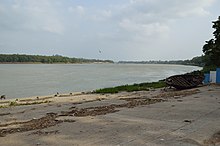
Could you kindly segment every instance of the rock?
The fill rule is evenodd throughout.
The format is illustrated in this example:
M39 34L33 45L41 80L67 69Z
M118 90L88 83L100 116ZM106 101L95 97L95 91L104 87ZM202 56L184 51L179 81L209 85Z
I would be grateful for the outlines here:
M0 99L3 100L1 99L6 99L6 95L1 95Z

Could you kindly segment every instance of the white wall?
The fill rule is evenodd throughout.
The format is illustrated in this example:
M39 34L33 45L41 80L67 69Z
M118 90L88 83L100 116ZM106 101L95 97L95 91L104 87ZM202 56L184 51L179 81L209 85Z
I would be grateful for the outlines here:
M216 83L216 71L210 71L210 83Z

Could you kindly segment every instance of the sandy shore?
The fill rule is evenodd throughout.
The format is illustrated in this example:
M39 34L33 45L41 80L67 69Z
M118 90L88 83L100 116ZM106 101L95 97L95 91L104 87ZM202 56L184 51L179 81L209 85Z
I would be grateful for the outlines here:
M214 85L187 90L179 91L165 91L160 89L149 91L129 92L124 92L116 94L106 94L102 95L98 94L77 93L54 96L55 95L48 96L6 100L0 100L0 146L71 146L76 145L99 146L117 146L121 145L128 146L144 145L151 146L174 146L178 145L187 146L220 145L220 86Z

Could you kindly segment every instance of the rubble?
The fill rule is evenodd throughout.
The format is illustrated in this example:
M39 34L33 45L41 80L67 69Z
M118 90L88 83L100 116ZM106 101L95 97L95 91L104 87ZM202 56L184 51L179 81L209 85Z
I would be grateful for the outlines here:
M194 75L187 74L183 75L178 75L172 76L166 79L165 82L168 86L171 86L176 88L177 89L188 89L196 87L201 84L202 84L203 80L204 80L204 76L200 75Z

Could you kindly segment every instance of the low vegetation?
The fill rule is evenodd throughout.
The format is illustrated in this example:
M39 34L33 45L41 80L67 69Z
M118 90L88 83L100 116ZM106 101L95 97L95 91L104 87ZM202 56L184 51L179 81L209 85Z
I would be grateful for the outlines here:
M110 94L126 91L126 92L141 91L149 91L149 89L153 89L165 87L166 86L165 82L161 81L157 81L159 82L144 83L129 85L125 85L109 88L99 89L94 91L93 93L103 94L108 93L112 93Z

